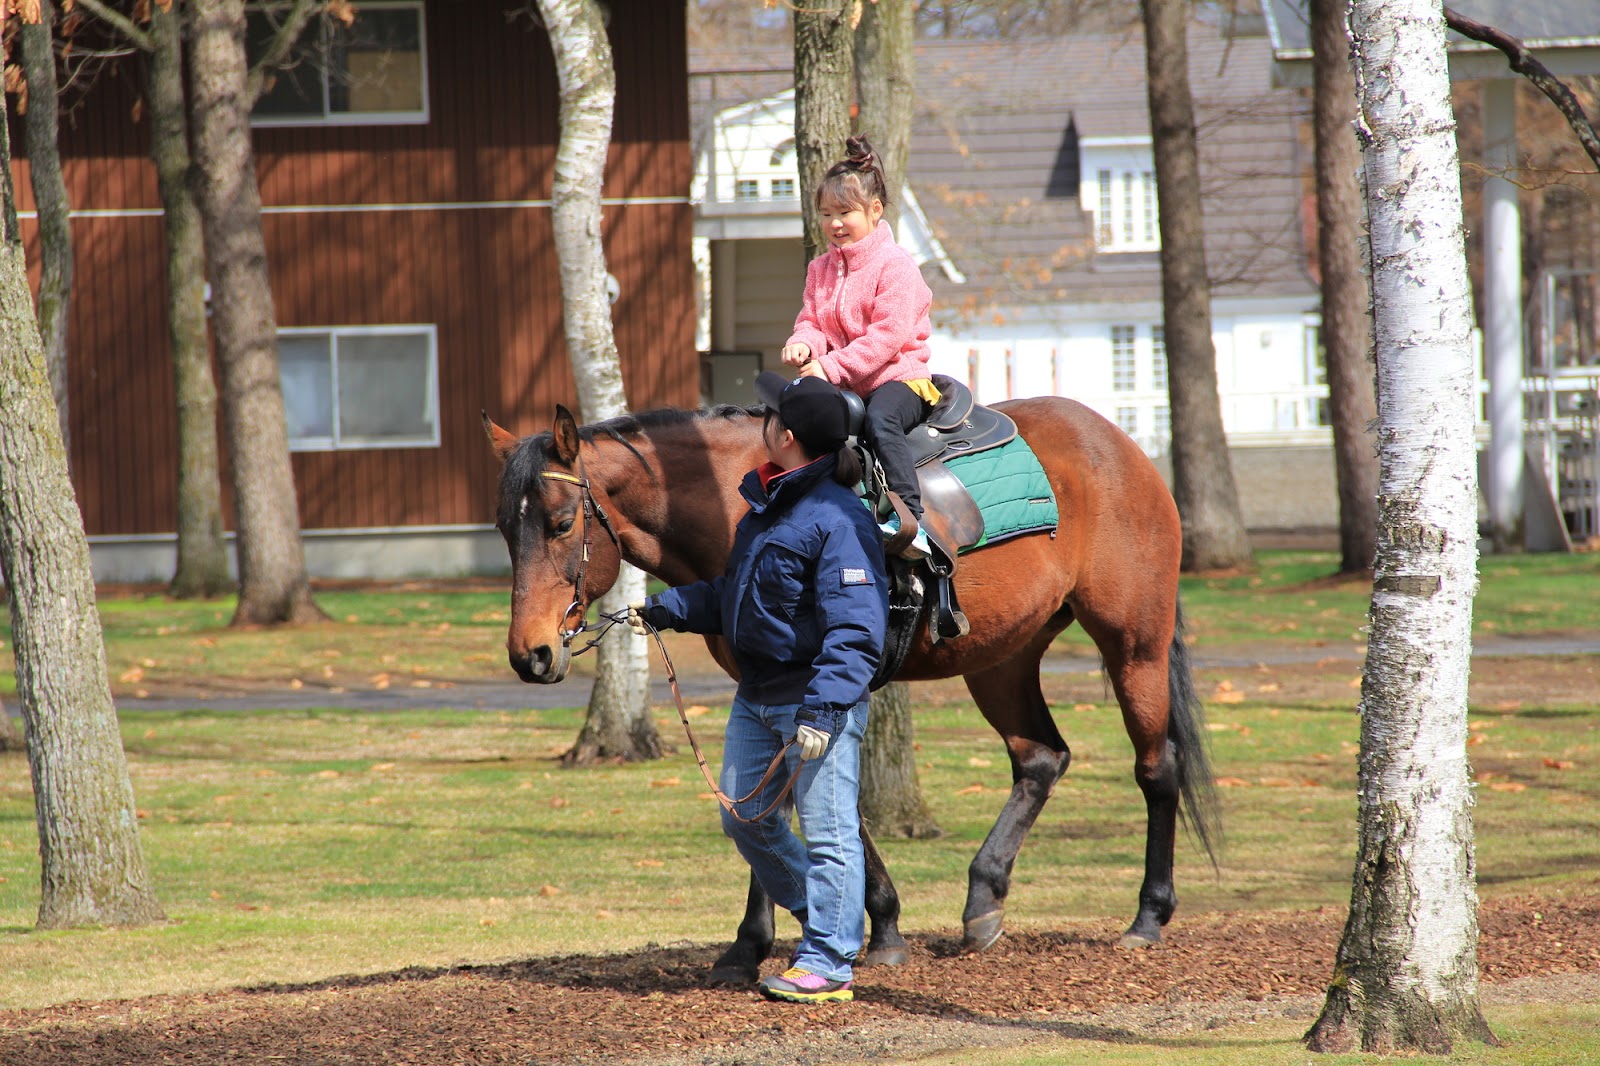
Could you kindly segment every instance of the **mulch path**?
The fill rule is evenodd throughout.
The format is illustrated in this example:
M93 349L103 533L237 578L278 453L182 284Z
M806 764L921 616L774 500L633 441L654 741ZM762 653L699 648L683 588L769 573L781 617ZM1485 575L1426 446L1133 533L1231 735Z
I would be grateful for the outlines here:
M1132 953L1115 947L1120 927L1110 922L1078 925L1067 931L1008 934L984 955L961 955L955 935L916 936L909 965L861 971L854 1004L807 1007L766 1003L752 990L707 988L704 978L718 947L652 947L627 955L536 958L507 964L423 970L186 996L168 996L0 1013L0 1065L31 1066L192 1063L399 1064L581 1064L605 1062L798 1063L851 1061L928 1049L917 1041L952 1023L969 1023L968 1032L1063 1033L1066 1018L1107 1017L1156 1006L1204 1021L1210 1005L1321 995L1343 922L1343 910L1325 908L1317 912L1177 916L1160 948ZM1480 970L1485 983L1562 974L1600 974L1599 893L1556 898L1521 897L1486 901L1480 909Z

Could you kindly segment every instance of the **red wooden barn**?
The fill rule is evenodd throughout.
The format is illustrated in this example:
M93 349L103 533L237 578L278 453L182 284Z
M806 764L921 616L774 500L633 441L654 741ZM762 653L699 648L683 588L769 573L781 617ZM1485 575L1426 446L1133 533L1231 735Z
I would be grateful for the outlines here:
M577 409L563 336L550 198L560 103L550 46L544 30L502 0L388 0L360 5L351 27L314 25L303 42L323 58L280 76L255 112L254 136L301 519L312 573L370 576L480 571L505 566L504 547L492 530L497 467L484 444L480 410L519 433L547 428L557 401ZM164 314L163 226L147 120L137 108L143 69L136 56L110 67L64 117L61 143L72 208L76 271L69 358L72 472L101 580L164 580L174 559L176 452L174 379ZM618 289L613 314L630 403L635 409L698 403L686 45L683 4L612 0L609 28L618 80L613 139L604 188L606 255ZM17 190L25 213L32 206L19 128L13 121Z

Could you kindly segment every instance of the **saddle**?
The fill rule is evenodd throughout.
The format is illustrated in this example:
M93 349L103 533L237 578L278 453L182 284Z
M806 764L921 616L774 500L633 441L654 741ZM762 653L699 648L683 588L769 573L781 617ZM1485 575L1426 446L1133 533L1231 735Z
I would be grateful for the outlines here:
M892 559L890 636L886 643L882 683L893 677L905 657L930 584L916 574L924 566L931 581L934 605L928 627L933 643L966 635L970 628L958 603L953 581L959 551L976 543L984 536L984 522L978 507L962 482L943 464L943 458L976 453L1011 442L1018 430L1010 416L975 403L968 386L946 375L932 375L941 398L925 420L908 432L924 510L921 523L933 551L920 565ZM898 512L903 523L910 518L899 498L887 489L878 463L865 440L865 402L855 393L845 392L852 443L863 459L865 495L881 521Z

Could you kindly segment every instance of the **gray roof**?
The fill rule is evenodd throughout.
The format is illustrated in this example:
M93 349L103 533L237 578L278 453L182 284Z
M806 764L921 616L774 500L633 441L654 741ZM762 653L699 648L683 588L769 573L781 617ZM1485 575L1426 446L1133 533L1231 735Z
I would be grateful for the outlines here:
M1509 34L1534 47L1582 47L1600 43L1600 5L1593 0L1452 0L1449 6L1463 15ZM1270 0L1268 14L1272 24L1274 46L1280 51L1309 53L1309 0ZM1449 36L1452 47L1462 45L1465 39L1451 32ZM1473 42L1474 47L1487 47Z
M1135 33L1028 41L919 41L914 62L918 96L908 176L931 226L967 282L959 285L927 267L937 311L974 318L1019 305L1156 302L1160 297L1157 253L1095 254L1090 216L1080 209L1070 128L1081 138L1148 137L1142 35ZM1264 36L1224 40L1213 27L1190 26L1190 74L1201 147L1209 268L1216 297L1313 295L1303 242L1300 126L1307 104L1301 92L1269 89L1270 50ZM770 94L790 86L788 70L778 75L718 75L720 107L734 102L726 86L741 80ZM758 66L762 58L746 53L733 62L715 55L691 56L691 70ZM787 68L792 54L779 51L767 57ZM693 106L708 108L708 94L702 85Z

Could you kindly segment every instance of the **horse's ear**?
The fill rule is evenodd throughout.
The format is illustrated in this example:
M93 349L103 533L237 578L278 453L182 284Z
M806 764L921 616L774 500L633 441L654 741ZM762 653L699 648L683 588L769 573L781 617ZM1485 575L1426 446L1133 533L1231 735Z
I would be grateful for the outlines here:
M564 406L557 403L553 431L553 439L556 457L569 466L574 464L578 457L580 441L577 423L570 411Z
M485 411L481 412L484 429L493 451L497 458L502 462L506 460L519 444L519 438L493 422Z

